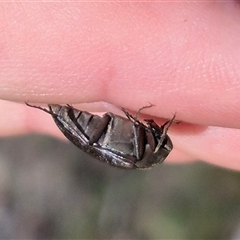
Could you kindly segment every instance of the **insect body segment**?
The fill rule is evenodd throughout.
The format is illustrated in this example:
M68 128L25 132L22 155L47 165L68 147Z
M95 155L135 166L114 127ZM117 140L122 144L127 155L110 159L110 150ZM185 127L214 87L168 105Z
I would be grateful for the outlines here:
M46 112L52 116L56 124L65 136L74 144L85 152L104 162L106 162L114 166L127 169L143 169L151 167L156 164L163 162L173 148L172 142L167 134L168 129L174 120L175 116L170 120L161 126L159 126L152 120L145 120L147 124L146 125L137 119L139 112L138 112L135 118L124 109L122 109L127 118L122 117L109 112L101 116L95 115L85 111L78 110L69 105L63 106L55 104L49 104L47 109L31 105L27 103L28 106L40 109Z

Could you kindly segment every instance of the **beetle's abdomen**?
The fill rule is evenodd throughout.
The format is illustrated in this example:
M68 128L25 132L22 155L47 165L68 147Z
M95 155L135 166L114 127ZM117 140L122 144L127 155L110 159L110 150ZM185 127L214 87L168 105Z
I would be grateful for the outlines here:
M107 149L110 151L115 150L113 151L118 152L122 155L131 155L132 157L136 157L134 145L134 135L133 131L134 125L132 122L128 121L128 119L120 117L116 118L111 116L111 120L110 120L104 133L99 140L98 143L102 148ZM111 114L105 114L109 116Z

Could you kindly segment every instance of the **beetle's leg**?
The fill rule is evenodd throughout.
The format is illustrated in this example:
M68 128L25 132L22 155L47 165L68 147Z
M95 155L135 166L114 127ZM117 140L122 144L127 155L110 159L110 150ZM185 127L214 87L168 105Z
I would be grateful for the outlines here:
M165 134L166 135L169 128L171 126L175 119L176 115L176 113L174 113L173 117L161 126L161 127L163 130L163 134Z
M53 116L57 115L55 114L54 114L50 106L49 105L49 110L45 108L43 108L39 106L32 105L26 102L25 103L27 106L39 109Z
M66 106L72 109L73 109L73 106L69 104L66 104Z
M125 108L121 108L121 109L125 114L128 119L135 123L137 123L141 125L143 125L138 119L138 117L141 111L146 108L150 108L150 107L154 106L154 105L150 103L150 105L141 107L136 114L135 118L134 116L133 116L128 112L127 111Z
M165 139L169 128L172 124L175 118L176 114L177 113L175 113L172 118L165 123L161 126L162 132L161 137L160 135L160 140L159 140L154 152L157 152L162 145Z
M150 108L153 106L156 106L150 103L149 104L151 105L144 106L139 109L136 114L135 119L137 120L140 113L143 109Z
M145 123L146 121L147 123L151 128L155 129L159 129L161 133L162 134L166 134L169 128L172 124L172 123L177 121L175 121L176 114L176 112L173 117L169 120L164 123L164 124L159 127L152 119L144 119ZM181 123L179 122L177 122L177 124ZM164 126L168 125L167 126L167 127Z
M136 122L138 120L136 119L128 112L127 111L125 108L121 108L121 109L125 114L127 118L133 122Z

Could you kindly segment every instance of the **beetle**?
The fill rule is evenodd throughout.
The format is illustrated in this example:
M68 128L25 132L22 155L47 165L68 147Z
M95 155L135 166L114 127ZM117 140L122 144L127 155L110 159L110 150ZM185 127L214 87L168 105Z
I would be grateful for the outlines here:
M122 109L127 118L108 112L101 116L95 115L88 112L79 110L69 105L48 104L48 109L26 103L27 106L36 108L44 111L52 116L56 124L61 131L72 143L85 152L100 160L116 167L127 169L147 169L158 163L162 163L174 147L170 138L167 134L168 130L175 118L175 114L170 120L166 121L163 125L159 126L151 119L146 119L144 123L138 120L139 113L145 108L151 107L152 105L140 108L135 117L133 116L123 108Z

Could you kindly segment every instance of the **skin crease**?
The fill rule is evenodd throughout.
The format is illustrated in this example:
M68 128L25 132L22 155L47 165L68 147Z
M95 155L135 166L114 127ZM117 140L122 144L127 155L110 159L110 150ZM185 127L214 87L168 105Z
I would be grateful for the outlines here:
M240 5L237 1L207 2L187 2L104 3L0 3L0 30L2 34L0 40L0 107L2 113L0 119L0 135L5 136L35 132L51 134L58 137L63 137L50 116L43 112L18 103L28 102L37 105L50 103L71 104L101 101L136 112L139 108L152 102L155 106L144 110L144 114L162 124L164 118L170 118L176 112L181 124L174 124L170 129L169 134L174 144L174 149L165 162L187 162L201 159L209 163L240 171L240 66ZM107 110L104 105L98 104L97 111L112 111L111 105Z

